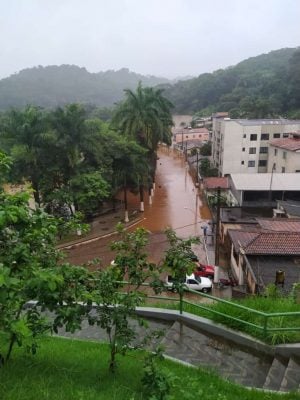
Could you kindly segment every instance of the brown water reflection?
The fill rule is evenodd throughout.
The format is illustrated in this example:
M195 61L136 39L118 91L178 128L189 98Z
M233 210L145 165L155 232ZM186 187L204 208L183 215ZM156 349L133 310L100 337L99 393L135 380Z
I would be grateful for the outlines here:
M203 201L201 191L198 192L184 160L177 152L165 148L161 148L158 154L159 159L157 163L156 184L152 205L149 205L149 200L148 193L145 194L145 210L144 215L145 219L138 225L144 227L152 232L162 232L166 227L170 227L175 230L179 236L186 237L190 235L197 235L202 234L201 224L211 218L210 212L207 206ZM130 206L138 209L139 205L139 200L137 196L131 195L129 199Z

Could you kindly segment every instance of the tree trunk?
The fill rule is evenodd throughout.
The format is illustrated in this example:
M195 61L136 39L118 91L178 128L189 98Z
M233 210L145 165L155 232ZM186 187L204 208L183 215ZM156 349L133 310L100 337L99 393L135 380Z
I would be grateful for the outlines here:
M144 188L143 184L140 184L139 188L140 196L140 211L143 212L144 212Z
M125 212L125 216L124 220L126 224L127 223L129 222L128 212L128 208L127 193L127 185L126 176L124 179L124 206Z

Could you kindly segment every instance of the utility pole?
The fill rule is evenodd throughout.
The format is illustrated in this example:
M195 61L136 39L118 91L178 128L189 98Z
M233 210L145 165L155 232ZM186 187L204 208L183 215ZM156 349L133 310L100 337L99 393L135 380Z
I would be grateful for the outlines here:
M216 222L215 241L215 265L218 265L219 263L219 238L220 220L220 207L221 193L221 189L219 186L217 189L217 209Z
M196 186L199 187L199 150L197 147L196 160Z

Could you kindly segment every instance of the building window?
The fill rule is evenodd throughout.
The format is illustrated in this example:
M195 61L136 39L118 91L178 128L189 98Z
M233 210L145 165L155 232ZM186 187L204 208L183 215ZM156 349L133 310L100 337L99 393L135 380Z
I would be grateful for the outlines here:
M241 161L241 165L244 165L244 161ZM296 170L296 172L297 172L297 171Z
M277 149L274 149L274 155L277 156Z
M269 140L269 134L264 133L262 134L261 135L261 140Z
M187 140L189 137L187 134L186 136Z
M260 154L267 154L268 152L268 147L260 147Z
M285 167L282 167L282 171L280 172L285 173Z
M287 152L283 151L282 158L285 159L286 159L286 153Z
M255 167L255 161L254 160L250 160L249 162L248 160L248 167Z
M288 138L289 136L289 134L288 133L284 133L283 136L283 138Z
M300 170L295 170L295 173L300 173Z
M256 147L250 147L249 150L249 154L256 154Z
M258 163L259 167L266 167L267 165L267 160L259 160L259 165Z
M276 138L280 138L280 133L274 133L273 136L274 140Z
M250 137L250 141L256 141L257 139L257 134L251 134Z
M246 134L243 134L243 138L246 138Z
M243 153L245 151L245 147L243 147L242 149Z
M199 138L201 138L203 136L199 134ZM220 139L217 140L220 142Z

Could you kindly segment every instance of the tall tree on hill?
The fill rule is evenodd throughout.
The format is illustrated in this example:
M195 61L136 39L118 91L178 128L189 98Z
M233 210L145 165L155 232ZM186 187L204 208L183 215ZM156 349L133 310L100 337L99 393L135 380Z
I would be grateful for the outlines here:
M136 140L142 146L147 149L147 156L150 168L152 179L154 179L156 163L156 154L158 143L161 141L170 144L171 140L171 132L172 120L171 113L172 103L163 96L161 89L145 88L144 89L140 82L135 92L131 90L125 90L125 100L120 104L115 113L112 122L113 126L117 128L123 134Z

